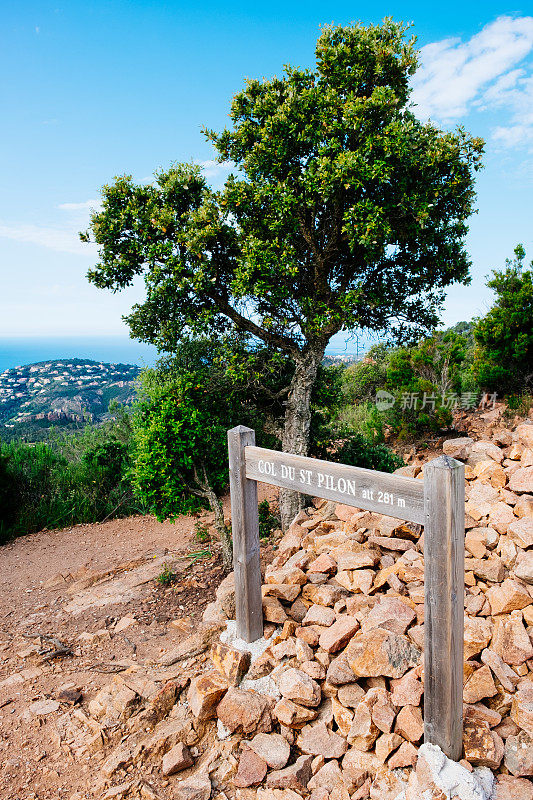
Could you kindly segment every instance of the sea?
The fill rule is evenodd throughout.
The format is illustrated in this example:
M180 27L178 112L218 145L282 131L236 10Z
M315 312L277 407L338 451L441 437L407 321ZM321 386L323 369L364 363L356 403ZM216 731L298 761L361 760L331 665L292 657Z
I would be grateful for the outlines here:
M149 367L154 365L158 358L157 350L153 346L141 343L125 336L105 337L74 337L32 337L0 338L0 373L10 368L56 359L78 358L113 363L135 364L141 367ZM356 344L353 339L347 340L345 335L339 334L331 340L326 352L330 355L345 355L356 354L360 356L368 345L367 341L360 341Z
M124 337L116 337L36 337L0 338L0 373L13 367L57 359L79 358L111 363L135 364L141 367L153 366L159 357L156 348Z

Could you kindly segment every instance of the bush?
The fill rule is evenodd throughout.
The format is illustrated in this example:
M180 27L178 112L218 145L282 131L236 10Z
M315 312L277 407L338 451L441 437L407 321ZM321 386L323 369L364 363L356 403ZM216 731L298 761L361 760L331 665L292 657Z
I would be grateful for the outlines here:
M109 424L103 429L88 429L81 434L55 440L50 444L39 443L34 445L14 441L0 447L0 541L46 528L56 528L86 522L98 522L113 516L124 516L144 510L133 494L129 478L130 458L129 445L113 437L113 425Z
M474 330L474 336L478 346L473 367L474 374L479 383L484 389L504 393L530 391L533 387L533 269L524 270L523 265L525 254L523 246L519 244L514 250L515 257L512 261L507 258L505 270L493 272L493 278L486 284L496 292L496 302L483 319L477 320Z
M396 469L404 465L403 460L383 444L376 444L359 434L353 434L347 439L330 456L330 460L349 465L391 473Z

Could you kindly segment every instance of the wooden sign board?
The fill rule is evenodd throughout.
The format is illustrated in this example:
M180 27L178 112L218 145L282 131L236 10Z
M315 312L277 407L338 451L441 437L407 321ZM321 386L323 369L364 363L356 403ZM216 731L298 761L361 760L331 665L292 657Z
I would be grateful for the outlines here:
M424 484L421 480L299 456L247 445L245 451L246 478L270 484L362 509L421 524L425 523L424 502Z
M257 481L424 525L425 598L424 697L424 740L439 746L450 759L459 760L462 750L464 603L464 542L465 520L464 491L465 480L463 464L446 456L435 459L424 466L424 481L256 447L254 431L241 425L228 432L231 504L235 577L237 634L247 642L256 641L263 633L259 528L257 502Z

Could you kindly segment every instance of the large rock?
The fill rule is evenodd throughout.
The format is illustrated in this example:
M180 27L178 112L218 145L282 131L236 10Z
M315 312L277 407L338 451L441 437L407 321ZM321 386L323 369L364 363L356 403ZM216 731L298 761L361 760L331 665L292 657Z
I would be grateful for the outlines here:
M462 437L446 440L443 444L443 450L444 454L456 459L465 461L469 456L473 446L474 440L468 437Z
M284 608L279 600L275 597L265 596L262 601L262 606L264 619L268 622L271 622L275 624L282 624L289 619Z
M533 739L533 680L523 680L519 686L513 698L510 715L512 720Z
M259 785L265 777L267 772L267 762L246 745L243 749L239 761L237 772L233 780L234 786L244 788Z
M186 745L182 743L178 743L164 755L162 765L162 771L163 775L168 776L183 770L191 766L194 762L189 750Z
M307 723L317 718L317 711L298 704L287 698L283 698L274 706L273 714L280 724L290 728L300 728Z
M493 443L486 441L475 441L471 448L467 463L471 466L475 467L477 463L490 459L494 460L495 462L500 463L503 461L504 455L502 449Z
M282 584L297 585L304 586L307 582L307 578L303 570L297 567L287 567L287 566L277 569L270 566L266 571L266 584Z
M493 625L490 620L478 617L472 617L465 615L464 624L464 658L467 660L481 652L489 643L491 639L493 630Z
M356 708L353 717L352 725L348 735L348 742L360 751L367 751L372 748L380 733L380 731L372 719L372 704L367 695L361 701Z
M258 733L252 740L248 742L249 747L268 764L270 768L278 770L283 768L287 764L290 754L290 746L285 738L281 734L275 733L268 734L262 733Z
M375 744L375 751L376 755L383 764L389 757L404 741L401 736L395 733L382 734L377 740Z
M401 678L408 669L417 665L420 659L420 650L405 636L380 628L368 632L356 635L350 642L345 652L346 658L356 677L376 677L381 676L393 678Z
M521 610L533 602L533 598L529 594L517 581L507 578L502 584L491 587L486 594L490 604L492 614L497 615L510 612L516 610Z
M364 621L362 627L363 633L376 628L383 628L397 634L404 634L408 627L416 618L416 612L402 598L383 596L373 607Z
M380 553L375 550L364 549L356 552L341 552L338 556L338 571L349 570L355 570L369 567L373 568L379 561L380 557Z
M413 706L407 705L402 707L396 719L395 731L405 739L413 743L418 742L422 737L424 729L422 714L420 708Z
M496 732L491 730L488 724L484 722L480 722L474 723L468 722L464 725L463 734L463 744L466 761L475 766L484 766L494 770L500 766L504 755L504 747L502 739Z
M390 681L391 691L391 700L393 704L398 707L409 705L419 706L424 689L423 685L416 675L415 669L405 674L402 678Z
M314 707L319 706L321 699L321 692L319 684L302 671L294 668L289 668L281 674L278 684L279 690L283 697L305 706Z
M498 556L491 554L488 558L478 559L471 559L465 558L465 571L472 571L477 577L490 582L497 583L503 580L505 573L505 567L502 561Z
M356 682L344 684L339 686L337 692L337 699L342 705L348 708L355 708L364 696L366 691Z
M315 792L321 790L326 792L328 796L337 790L346 791L346 785L340 768L336 760L331 760L319 768L309 782L308 786L313 792L313 796Z
M509 480L508 487L511 491L519 493L529 493L532 491L533 481L533 466L530 466L517 469L513 472Z
M374 777L381 766L381 763L375 754L370 752L363 752L355 747L351 747L343 758L342 765L343 774L355 782L361 777L361 773Z
M237 731L247 734L258 732L268 733L272 726L271 712L273 704L272 699L256 692L231 687L218 705L216 712L218 718L227 730L233 733Z
M525 778L518 778L508 775L497 775L496 782L493 794L491 800L533 800L533 783Z
M301 794L308 794L308 785L312 777L312 770L311 765L313 761L313 756L309 755L303 755L296 760L295 763L281 770L277 770L270 772L267 778L266 784L268 788L277 789L290 789Z
M102 720L104 725L107 724L111 725L129 718L136 710L140 699L137 693L122 683L117 681L103 687L89 703L88 707L90 715L98 720ZM59 707L58 705L50 710L55 710Z
M228 619L235 619L236 602L235 599L235 577L234 572L232 572L226 576L219 585L216 591L216 599L222 608Z
M522 494L517 501L514 507L514 512L517 517L521 518L526 517L533 518L533 496L529 494Z
M494 650L487 648L482 651L481 656L481 661L485 664L489 666L496 677L503 687L505 689L510 692L514 692L516 684L518 683L519 679L515 672L503 660Z
M192 679L188 692L187 697L191 711L198 720L203 721L216 716L216 707L228 689L228 682L217 670L211 670Z
M201 774L181 781L176 784L174 788L174 796L175 800L209 800L212 789L211 782L207 774Z
M474 671L470 677L465 683L463 691L463 699L465 703L474 704L485 698L494 696L498 693L489 666L485 665Z
M243 652L221 642L217 642L212 646L210 656L214 666L226 679L229 685L235 686L239 684L250 666L251 657L249 652Z
M302 596L304 600L308 600L315 604L332 607L342 596L342 591L339 587L327 585L320 585L306 584L302 590Z
M525 731L520 731L516 736L510 736L506 739L505 746L505 765L511 774L517 777L529 776L533 776L533 738Z
M361 592L366 595L368 594L372 586L374 579L374 571L367 569L358 569L356 570L344 570L337 573L336 580L341 586L351 592Z
M286 602L292 602L296 600L302 588L296 584L267 584L262 587L262 593L263 597L273 597L279 600L282 600Z
M490 460L481 461L476 464L474 470L474 475L483 483L487 483L496 488L503 488L507 482L507 476L503 467L494 461L489 459Z
M389 770L393 770L415 766L418 756L417 748L410 742L404 741L388 761L388 766ZM377 794L373 794L372 791L370 797L379 800L386 797L385 795ZM392 800L396 800L398 794L394 795L386 795ZM371 785L373 790L376 782L376 781Z
M514 575L518 578L529 584L533 584L533 550L523 552L522 550L518 555L513 568ZM529 601L533 603L533 597Z
M510 665L520 665L529 659L533 658L533 646L523 623L523 619L521 611L514 611L508 616L504 616L496 618L492 640L491 649L495 651L501 657L503 661Z
M329 628L320 635L319 644L322 649L331 654L336 652L346 646L346 645L359 628L359 623L357 619L348 615L341 615Z
M524 423L517 426L515 433L521 443L526 447L533 450L533 424L529 423Z
M317 625L323 627L329 627L335 622L336 614L332 608L317 604L313 604L309 608L302 622L302 625Z
M348 662L346 655L346 650L332 660L328 668L326 678L327 682L335 686L353 683L356 677Z
M303 728L301 733L297 739L297 744L300 750L304 753L314 755L322 755L325 759L335 758L337 759L342 757L348 749L348 745L345 739L337 734L330 731L323 722L319 722L313 725L308 725Z
M523 517L512 522L509 526L508 531L508 535L517 546L523 549L527 549L533 546L533 518Z

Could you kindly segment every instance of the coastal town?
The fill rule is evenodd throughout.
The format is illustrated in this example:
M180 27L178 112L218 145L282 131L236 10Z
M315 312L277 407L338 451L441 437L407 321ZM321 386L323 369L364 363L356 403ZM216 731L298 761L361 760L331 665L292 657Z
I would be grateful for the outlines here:
M94 422L108 411L109 402L114 399L124 404L129 404L135 396L134 382L141 371L138 366L127 364L112 364L82 359L68 359L49 361L11 368L0 374L0 421L8 429L24 423L39 423L45 426L51 423L64 423Z

